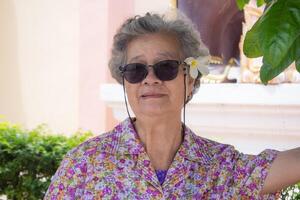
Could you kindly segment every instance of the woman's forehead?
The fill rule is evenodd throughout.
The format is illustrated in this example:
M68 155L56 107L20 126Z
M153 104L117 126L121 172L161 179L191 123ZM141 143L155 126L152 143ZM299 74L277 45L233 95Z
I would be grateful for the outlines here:
M138 60L147 58L151 57L152 58L161 58L178 59L181 53L180 50L178 41L176 37L172 35L163 34L159 33L161 34L155 33L157 34L149 34L141 36L133 40L128 44L127 49L127 55L128 61L134 60Z
M159 51L155 53L156 54L152 56L154 60L167 59L177 59L179 58L179 54L178 52L168 51ZM128 61L130 62L137 61L146 60L148 56L144 54L139 54L130 58L129 59Z

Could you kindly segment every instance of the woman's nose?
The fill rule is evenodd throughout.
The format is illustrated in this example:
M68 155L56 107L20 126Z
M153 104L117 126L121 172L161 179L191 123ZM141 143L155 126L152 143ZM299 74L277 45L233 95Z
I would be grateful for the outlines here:
M162 82L159 78L155 75L154 70L152 66L148 66L148 73L146 77L142 82L144 84L158 84Z

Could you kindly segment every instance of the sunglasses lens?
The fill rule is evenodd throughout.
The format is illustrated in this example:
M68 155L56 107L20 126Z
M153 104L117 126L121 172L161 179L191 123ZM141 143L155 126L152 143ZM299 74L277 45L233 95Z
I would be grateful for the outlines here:
M160 80L165 81L173 80L177 76L178 72L178 69L180 64L178 61L174 60L166 60L158 63L153 66L154 68L155 74Z
M124 67L124 76L127 81L131 83L136 83L140 82L147 76L148 72L145 65L138 63L131 63L133 64L129 64Z
M166 60L158 62L154 65L153 66L154 72L157 78L158 78L163 81L169 81L175 79L178 73L180 62L175 60ZM146 77L148 73L148 68L146 65L139 63L132 63L130 64L129 64L124 67L123 74L126 80L131 83L138 83L144 80Z

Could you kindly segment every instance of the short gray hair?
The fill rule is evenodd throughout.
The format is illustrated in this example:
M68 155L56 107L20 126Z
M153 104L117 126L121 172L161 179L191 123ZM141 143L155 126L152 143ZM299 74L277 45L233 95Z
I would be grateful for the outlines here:
M129 42L138 37L147 34L156 33L160 33L160 32L174 35L178 40L181 46L182 52L181 52L184 58L191 57L197 58L198 56L203 57L203 59L207 59L208 54L209 56L208 50L201 40L200 35L191 21L181 13L173 11L173 16L147 13L143 16L137 16L127 19L121 26L118 30L114 37L112 50L111 57L109 62L109 66L112 77L122 84L122 76L119 67L126 64L126 49ZM192 97L192 95L196 93L200 85L201 74L200 73L196 79L194 84L194 88L191 95L188 100L189 101Z

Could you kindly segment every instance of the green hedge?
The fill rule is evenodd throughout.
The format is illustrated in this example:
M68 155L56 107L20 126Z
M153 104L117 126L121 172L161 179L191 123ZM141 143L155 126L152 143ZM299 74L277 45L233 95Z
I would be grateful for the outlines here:
M290 187L285 190L284 189L281 193L281 199L284 200L300 200L300 183L299 183L295 185Z
M50 183L50 179L57 169L65 153L82 142L92 136L92 132L78 132L70 137L65 137L67 136L49 134L50 132L46 126L42 125L31 131L25 130L16 125L5 122L0 122L0 195L6 195L8 199L26 199L24 200L42 199ZM300 183L282 192L282 199L296 199L300 200Z
M65 153L82 142L93 135L89 132L78 132L69 137L62 135L57 135L49 134L49 131L45 125L42 125L33 130L27 131L16 125L5 122L0 122L0 195L6 195L8 199L42 199L50 183L51 178L57 169Z

